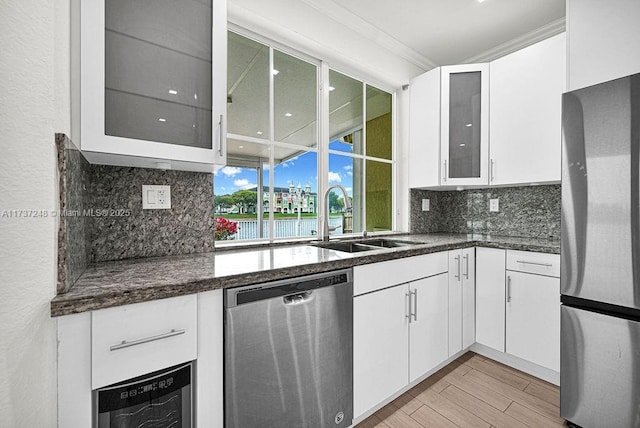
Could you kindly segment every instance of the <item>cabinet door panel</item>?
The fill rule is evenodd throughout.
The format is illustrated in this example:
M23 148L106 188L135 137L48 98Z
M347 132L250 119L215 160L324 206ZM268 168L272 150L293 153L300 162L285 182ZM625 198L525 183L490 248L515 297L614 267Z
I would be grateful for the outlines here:
M442 67L441 84L441 154L443 174L443 185L459 185L488 184L489 105L489 64L467 64Z
M439 166L440 152L440 68L437 68L415 78L410 84L410 118L409 129L410 135L409 154L409 187L413 188L438 186L440 182Z
M408 342L408 286L405 284L354 297L354 418L359 416L408 384L409 357Z
M463 277L462 266L462 250L449 251L448 297L448 322L449 326L448 331L448 357L462 350L463 311L462 304Z
M416 319L410 323L410 364L410 382L412 382L447 359L448 355L447 313L448 299L448 275L445 273L413 282L409 284L410 291L418 293L415 304Z
M507 271L506 335L506 352L553 370L560 371L560 284L558 278L549 277L518 272Z
M476 297L475 260L475 247L462 250L462 291L462 348L465 349L472 345L476 340L476 336L475 315L476 311L475 302Z
M491 62L490 109L490 143L491 161L490 184L514 184L560 180L561 134L561 95L566 89L566 48L565 35L561 34Z
M505 250L485 248L476 248L476 342L488 346L502 352L505 352L505 314L504 310L505 294Z

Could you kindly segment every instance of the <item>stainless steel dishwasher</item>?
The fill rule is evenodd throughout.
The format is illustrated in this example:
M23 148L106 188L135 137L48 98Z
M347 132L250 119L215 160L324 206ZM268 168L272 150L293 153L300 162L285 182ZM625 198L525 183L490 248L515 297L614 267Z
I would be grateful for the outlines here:
M225 295L225 427L256 427L349 427L353 418L353 343L353 286L351 270L342 270L244 287L227 289Z

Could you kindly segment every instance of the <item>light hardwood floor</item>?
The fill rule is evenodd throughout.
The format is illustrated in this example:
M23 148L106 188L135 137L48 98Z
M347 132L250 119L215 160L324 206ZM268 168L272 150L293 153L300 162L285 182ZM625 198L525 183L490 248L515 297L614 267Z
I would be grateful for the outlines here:
M359 424L358 428L396 428L484 427L509 428L530 427L541 428L565 426L565 421L559 416L559 387L474 353L468 352Z

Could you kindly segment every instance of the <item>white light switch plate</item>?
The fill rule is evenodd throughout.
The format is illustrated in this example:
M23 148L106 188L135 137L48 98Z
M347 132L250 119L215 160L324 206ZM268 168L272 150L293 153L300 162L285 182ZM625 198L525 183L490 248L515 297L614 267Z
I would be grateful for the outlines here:
M499 199L495 198L497 199L490 199L490 206L489 208L490 212L499 212Z
M142 193L143 209L171 209L171 197L170 186L166 185L142 185Z
M429 211L430 209L430 199L422 199L422 211Z

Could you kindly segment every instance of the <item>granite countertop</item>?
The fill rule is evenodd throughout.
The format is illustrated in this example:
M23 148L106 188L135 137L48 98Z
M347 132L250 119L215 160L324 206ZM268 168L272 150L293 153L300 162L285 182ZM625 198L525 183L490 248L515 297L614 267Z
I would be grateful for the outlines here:
M399 258L474 246L553 253L560 253L559 240L498 236L455 234L425 234L421 235L393 235L394 239L411 240L423 243L407 247L389 248L357 253L347 253L304 244L219 251L191 255L134 259L90 264L70 290L55 297L51 302L51 313L53 317L217 289L247 285L345 268Z

